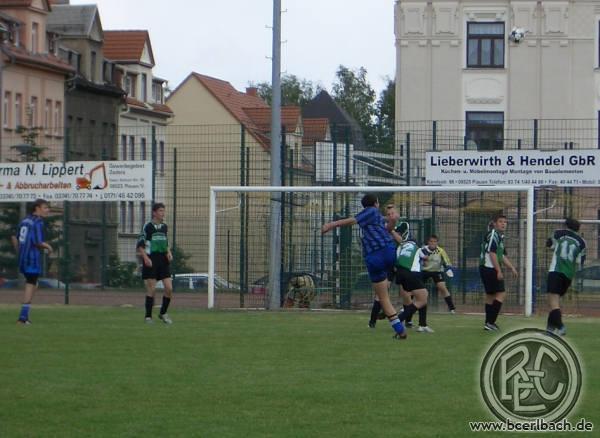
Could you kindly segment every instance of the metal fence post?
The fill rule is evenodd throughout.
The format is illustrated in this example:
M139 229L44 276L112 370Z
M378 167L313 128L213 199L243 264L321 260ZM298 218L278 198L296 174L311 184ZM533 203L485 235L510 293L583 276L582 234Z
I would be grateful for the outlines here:
M435 234L436 228L436 196L435 192L432 192L431 217L431 234ZM432 123L432 150L435 151L437 150L437 121L433 120Z
M69 304L70 284L70 268L71 270L70 261L70 251L69 232L70 210L70 202L65 200L63 211L63 235L64 255L64 259L63 263L64 269L63 279L65 284L64 301L65 306ZM70 149L70 138L71 132L70 128L65 128L64 157L63 155L64 162L68 161Z
M106 277L107 261L106 241L107 237L107 227L106 206L106 202L102 202L101 205L101 270L101 286L103 289L106 285L107 275ZM108 160L106 148L102 148L102 161Z
M245 292L247 293L246 286L245 244L246 243L245 224L246 193L241 193L240 220L241 228L240 226L239 271L240 293L240 307L244 307ZM241 125L240 142L240 185L242 186L246 185L246 161L245 128L243 124Z
M407 132L406 135L406 166L407 166L406 171L407 178L406 181L406 185L410 187L411 173L411 153L410 136L410 132Z
M172 195L173 199L172 212L172 252L173 260L177 255L177 150L176 146L173 150L173 191ZM171 274L173 279L172 284L173 291L175 291L176 287L175 277L177 273L176 270L176 265Z
M157 145L156 130L156 126L152 126L151 130L152 142L152 204L156 203L155 202L156 196L156 182L157 160Z

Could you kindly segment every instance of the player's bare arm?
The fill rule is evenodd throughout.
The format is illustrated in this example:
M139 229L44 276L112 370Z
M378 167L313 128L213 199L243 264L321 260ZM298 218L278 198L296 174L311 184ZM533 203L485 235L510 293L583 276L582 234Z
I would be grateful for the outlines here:
M141 247L141 246L137 248L137 252L140 257L142 258L144 265L148 267L152 267L152 262L151 260L146 253L143 247Z
M512 272L514 277L518 277L518 272L507 256L504 256L504 260L503 258L504 263Z
M321 233L324 234L330 231L335 228L345 226L353 225L357 223L356 219L353 217L349 217L351 218L347 218L329 222L323 225L321 229Z
M496 253L491 252L489 253L490 259L497 273L497 279L499 280L503 280L504 276L501 268L498 261Z

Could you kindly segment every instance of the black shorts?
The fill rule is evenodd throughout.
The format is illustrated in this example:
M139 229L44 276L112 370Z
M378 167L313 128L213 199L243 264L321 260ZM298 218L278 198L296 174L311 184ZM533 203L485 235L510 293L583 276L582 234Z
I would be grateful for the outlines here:
M493 268L489 268L484 266L480 266L479 269L480 275L486 294L494 294L498 293L505 292L505 287L504 280L498 280L496 270Z
M37 274L29 274L23 273L24 276L27 284L36 285L37 285L39 275Z
M431 278L435 284L437 284L445 281L441 272L434 272L422 271L421 274L422 281L425 283L429 279Z
M403 289L407 292L411 292L420 289L424 289L425 287L418 272L412 272L405 268L401 267L397 267L395 275L395 282L397 285L401 285Z
M571 284L571 280L567 278L564 274L556 272L549 272L547 278L547 293L551 293L556 294L563 296L567 291Z
M147 267L144 263L142 269L142 279L155 279L156 281L160 281L171 276L170 269L170 262L168 261L166 253L156 253L149 256L152 262L152 267Z

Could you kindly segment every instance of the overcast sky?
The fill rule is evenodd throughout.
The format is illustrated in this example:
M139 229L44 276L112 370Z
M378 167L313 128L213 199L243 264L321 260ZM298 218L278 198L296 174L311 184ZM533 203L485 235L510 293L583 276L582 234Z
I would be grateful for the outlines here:
M174 88L192 71L216 77L230 82L240 91L252 82L271 81L271 62L266 57L271 55L272 29L264 27L272 25L272 0L71 0L71 4L98 3L103 29L149 29L156 63L155 74L169 81L170 88ZM286 41L282 47L282 71L316 82L329 89L334 79L337 66L341 64L351 68L366 67L371 85L379 92L383 87L385 77L393 77L395 73L395 56L393 26L393 0L282 0L282 9L287 10L282 17L282 40Z

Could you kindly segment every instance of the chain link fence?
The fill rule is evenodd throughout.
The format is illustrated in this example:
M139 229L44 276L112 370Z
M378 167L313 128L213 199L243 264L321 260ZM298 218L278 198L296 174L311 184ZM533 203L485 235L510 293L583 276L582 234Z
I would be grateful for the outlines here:
M115 128L107 125L90 132L72 125L63 136L39 132L37 145L47 147L37 159L62 160L152 160L154 164L154 201L166 203L170 242L175 258L172 268L180 302L199 307L206 306L208 259L208 189L211 185L246 186L269 185L270 163L270 139L264 131L251 131L239 125L167 126L140 125ZM424 184L426 151L483 150L492 139L496 148L553 150L599 148L597 120L521 120L503 122L502 134L492 130L486 135L474 133L466 121L432 121L397 123L395 141L369 146L354 127L312 122L301 129L282 133L282 182L289 186L391 186ZM53 205L54 218L49 222L49 238L59 250L46 259L44 278L49 278L47 293L64 302L142 303L143 288L135 246L143 224L151 219L151 202L124 201L100 203L73 202ZM358 230L340 230L337 235L322 237L319 228L324 222L353 214L359 210L358 197L346 194L313 196L294 192L284 196L281 204L282 222L282 302L298 293L289 305L317 308L366 308L373 298L361 255ZM498 210L509 215L508 252L524 274L524 241L525 202L523 196L483 193L435 194L389 193L381 195L381 204L394 203L411 226L419 244L434 232L451 258L457 276L447 282L457 304L465 310L478 309L484 298L477 272L479 245L488 220ZM266 307L268 279L269 197L232 194L219 197L218 228L217 307ZM581 230L588 244L587 266L573 285L565 301L572 312L600 311L599 225L595 221L600 218L600 189L547 187L536 190L536 242L534 291L538 307L543 306L546 269L550 261L544 242L565 215L587 220ZM17 277L15 258L8 239L23 209L18 205L0 204L1 260L0 276L7 291ZM29 159L10 146L24 143L20 133L3 136L2 161ZM508 282L509 310L522 312L523 275ZM308 298L292 284L295 278L309 275L317 291ZM444 302L432 287L432 308L444 309Z

